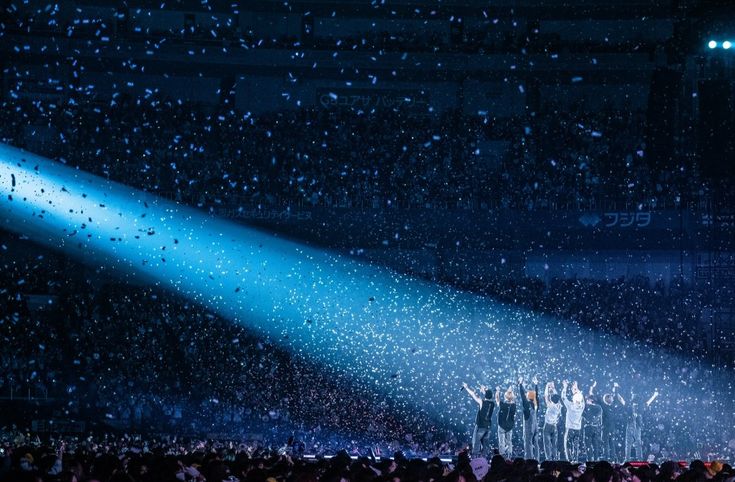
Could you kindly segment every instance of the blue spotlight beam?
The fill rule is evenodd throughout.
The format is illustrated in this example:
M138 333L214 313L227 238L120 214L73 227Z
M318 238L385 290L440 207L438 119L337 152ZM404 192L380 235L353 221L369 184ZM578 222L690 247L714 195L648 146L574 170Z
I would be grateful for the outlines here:
M473 407L457 390L462 381L492 384L506 384L520 374L540 373L543 379L564 377L607 380L634 380L645 392L659 386L685 403L668 407L685 424L702 422L692 414L699 401L686 392L691 382L691 361L582 328L570 323L530 313L485 298L424 282L337 255L278 238L255 229L216 219L201 212L7 146L0 145L0 222L6 228L76 257L93 266L112 266L122 272L142 276L194 300L301 355L339 370L358 384L406 409L419 408L438 421L465 424Z

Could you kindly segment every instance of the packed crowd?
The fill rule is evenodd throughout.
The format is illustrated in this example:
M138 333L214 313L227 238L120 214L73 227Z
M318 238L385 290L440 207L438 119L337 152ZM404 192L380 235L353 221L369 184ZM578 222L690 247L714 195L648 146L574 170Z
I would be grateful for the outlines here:
M508 480L519 482L663 482L675 480L681 482L733 482L735 473L731 465L721 461L707 463L695 459L687 466L679 462L667 461L660 463L613 465L607 462L576 464L566 462L507 459L495 454L488 464L488 459L472 459L466 451L460 451L451 462L435 457L424 459L407 457L399 451L389 458L376 457L374 452L360 449L339 451L334 457L310 459L301 457L298 441L291 439L273 447L228 441L201 440L172 437L146 439L129 435L80 438L68 437L41 441L38 437L6 431L0 456L0 481L32 482L173 482L181 480L219 482L307 482L500 482Z
M299 441L280 448L283 455L242 443L118 438L56 441L47 446L19 433L12 433L2 447L0 480L208 480L367 482L399 481L498 482L503 480L545 482L662 482L666 480L733 482L730 466L694 464L681 474L675 464L634 468L598 464L585 471L577 466L494 459L487 476L473 473L464 455L453 469L435 460L351 461L342 457L310 464L290 458L299 450L320 453L355 444L350 435L411 454L455 454L469 444L467 426L439 425L419 405L375 398L374 387L360 386L332 367L317 365L305 354L284 351L278 340L264 339L196 304L157 289L76 276L68 261L41 251L22 262L6 258L0 272L0 399L9 403L0 418L12 416L12 404L22 398L49 410L34 415L102 422L106 428L195 436L216 433L282 443L293 433ZM357 208L579 209L596 207L601 199L646 208L678 206L708 195L709 186L688 163L662 170L652 166L644 139L646 121L642 113L610 106L595 112L546 105L537 113L500 120L453 111L425 116L398 110L303 109L254 115L221 105L208 107L149 94L138 98L118 93L110 99L79 93L30 99L12 87L0 106L0 140L91 172L204 209L222 206L315 206ZM690 394L662 399L637 433L641 456L662 459L734 454L731 404L710 387L720 380L701 324L701 313L722 300L683 284L651 285L647 279L610 281L501 278L471 282L449 279L439 281L480 292L534 313L544 313L594 331L601 346L622 346L613 355L625 358L629 344L649 347L652 377L670 385L680 382ZM313 48L409 50L413 49L477 51L494 48L491 40L465 35L462 41L447 43L439 34L420 37L381 33L353 39L313 39ZM301 47L299 39L286 36L264 40L227 26L209 30L192 23L177 31L129 31L130 37L177 36L183 41L238 42L245 47ZM38 21L50 33L99 37L115 33L103 22L63 26L30 15L15 26L29 31L28 21ZM526 426L519 417L505 433L501 448L508 459L520 454ZM628 390L643 379L640 373L618 373L610 366L593 366L610 380L621 375ZM491 163L483 151L488 141L508 143L509 149ZM463 396L446 400L445 411L453 416L469 412ZM506 52L529 42L510 35L498 42ZM7 82L23 81L23 73L8 68ZM710 424L686 424L692 411ZM517 347L525 358L533 360L533 347ZM559 372L565 369L549 360L537 360ZM479 360L472 364L493 366L494 361ZM671 353L670 367L661 353Z
M722 301L714 291L693 290L684 283L676 282L667 286L661 281L653 283L646 277L639 276L611 281L595 279L552 279L548 284L538 278L483 280L471 281L463 286L492 296L500 300L558 317L598 331L605 336L613 335L665 347L701 360L705 358L709 348L707 337L702 336L704 327L700 318L703 310L710 309Z
M65 270L49 271L56 261L52 256L20 263L7 263L0 274L0 341L3 347L0 357L4 369L0 374L0 399L39 400L61 409L64 418L101 421L114 428L185 433L256 433L262 436L302 427L326 444L338 428L346 432L366 430L372 434L404 433L415 420L406 418L399 423L386 406L376 406L360 388L353 391L354 396L346 399L340 394L345 381L341 376L311 362L305 357L285 352L274 341L255 337L242 326L232 324L196 305L156 289L107 283L96 287L90 280L66 277ZM49 301L41 309L29 307L29 294L47 294Z
M120 95L109 101L86 99L49 100L7 99L0 110L0 140L19 147L26 147L97 174L205 208L217 206L312 206L347 207L518 208L522 209L593 208L607 200L638 207L677 206L708 193L706 186L691 169L656 171L649 166L642 137L643 121L641 114L608 110L595 113L576 111L561 113L554 111L528 119L516 118L501 122L457 113L416 117L401 111L367 112L345 109L303 109L256 116L231 109L206 110L202 106L150 96L141 99ZM482 151L485 140L505 140L510 147L500 160L488 162Z
M215 433L256 433L269 438L297 429L303 431L303 438L329 445L337 443L332 434L365 432L370 440L389 443L413 453L449 453L468 441L467 427L436 426L426 412L398 407L369 395L369 387L352 387L347 397L343 388L351 382L329 368L315 365L307 356L282 351L276 340L262 339L196 305L156 289L114 284L101 285L84 278L68 277L69 268L62 259L46 254L19 262L7 262L0 274L1 311L0 326L4 372L0 373L0 397L44 399L62 405L64 417L99 420L117 429L139 429L186 434ZM611 282L584 280L555 280L548 286L532 279L499 281L482 289L500 300L557 316L596 330L602 338L618 336L654 347L666 347L692 360L685 368L656 367L664 373L693 384L712 377L707 355L712 353L700 335L698 315L712 299L686 286L651 286L645 279ZM645 454L663 459L685 446L688 455L724 451L730 439L706 441L709 427L704 426L684 434L677 432L682 420L669 414L679 400L663 400L661 410L653 410L644 427ZM28 294L47 294L54 304L41 309L30 309ZM447 410L462 412L466 409L462 397L447 401ZM713 416L724 408L709 401Z
M646 39L644 35L615 37L611 35L603 41L587 40L565 40L557 32L541 33L538 20L519 17L489 18L486 11L464 17L452 15L448 18L431 13L431 19L415 26L391 27L376 20L371 28L335 36L321 22L334 20L335 16L317 18L308 12L303 17L304 22L301 35L282 33L256 35L257 26L239 22L237 15L220 12L211 16L181 15L179 25L172 24L169 16L159 23L150 21L146 10L119 9L115 12L92 13L72 19L64 18L54 9L30 11L13 4L1 16L3 29L28 33L90 39L138 40L194 43L206 46L213 45L227 47L236 46L246 49L266 48L277 49L307 49L338 51L449 53L481 54L499 52L546 53L573 50L588 52L654 52L656 44ZM402 20L417 21L410 17Z

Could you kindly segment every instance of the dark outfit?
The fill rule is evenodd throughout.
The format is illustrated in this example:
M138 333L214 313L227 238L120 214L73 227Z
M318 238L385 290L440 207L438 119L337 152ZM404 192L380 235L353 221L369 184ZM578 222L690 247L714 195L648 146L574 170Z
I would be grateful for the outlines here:
M648 407L644 404L640 404L636 401L631 401L626 405L624 413L626 422L625 431L625 460L643 460L643 448L641 435L642 421L641 411ZM633 458L633 452L635 452L635 458Z
M620 439L618 427L620 423L620 406L615 396L611 405L606 404L601 397L597 397L596 401L602 410L602 457L609 461L619 461L620 447Z
M598 461L602 456L602 439L603 417L603 410L601 406L597 404L589 404L588 402L583 413L584 436L584 445L588 461Z
M472 439L472 455L489 455L490 451L490 432L492 415L495 408L495 402L484 398L476 416L475 426Z
M498 415L498 437L499 453L507 459L512 457L512 433L515 423L515 417L516 407L515 403L508 403L504 401L501 401L499 406Z
M524 457L527 459L540 460L539 436L538 423L538 405L528 400L523 385L519 383L519 388L522 402L523 418ZM538 386L535 386L534 389L538 398Z

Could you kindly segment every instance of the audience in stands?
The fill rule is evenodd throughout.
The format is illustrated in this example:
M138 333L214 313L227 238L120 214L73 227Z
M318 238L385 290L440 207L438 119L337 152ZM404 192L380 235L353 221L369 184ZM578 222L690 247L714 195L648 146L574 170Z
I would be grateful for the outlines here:
M136 98L121 94L107 100L89 98L47 101L18 98L5 100L0 109L0 141L44 154L92 172L204 208L252 206L313 206L375 208L410 207L491 209L502 207L524 209L674 208L707 196L707 187L691 168L655 170L650 166L643 137L644 121L641 113L607 109L599 112L563 111L551 106L528 120L517 117L502 122L453 112L417 117L399 109L376 112L353 109L305 109L255 115L223 107L213 111L196 104L149 96ZM510 146L500 159L488 161L483 150L489 140L500 140Z
M150 430L193 435L203 433L267 433L284 437L297 426L304 427L301 438L316 443L339 429L366 431L377 441L400 441L396 447L417 453L436 450L445 454L467 442L464 432L448 433L432 425L422 413L394 410L371 402L370 396L344 397L340 382L304 358L285 352L269 341L256 338L243 327L229 323L199 306L155 289L113 284L99 286L82 279L67 278L62 259L47 255L5 264L0 272L0 356L4 369L0 374L0 398L49 402L63 418L104 420L109 426L124 430ZM675 283L667 287L642 278L615 281L587 280L551 280L547 285L536 279L502 279L459 286L483 292L500 300L565 319L599 331L601 338L618 336L668 350L692 360L675 378L695 383L712 377L716 354L701 334L699 314L714 302L713 294ZM727 438L702 447L710 426L695 427L684 441L677 427L684 421L672 415L679 400L663 397L644 428L645 453L660 458L723 452ZM728 400L708 400L712 415L727 421ZM652 363L650 376L663 379L672 375L670 366ZM463 398L447 401L448 409L462 411ZM28 295L40 295L40 304Z

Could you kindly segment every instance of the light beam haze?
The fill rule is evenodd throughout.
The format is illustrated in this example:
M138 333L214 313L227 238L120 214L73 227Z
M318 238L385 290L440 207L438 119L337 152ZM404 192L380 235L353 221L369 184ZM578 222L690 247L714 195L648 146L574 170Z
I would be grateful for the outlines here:
M694 388L710 382L711 374L698 367L695 354L690 358L507 305L488 298L419 280L334 253L286 240L257 229L218 219L205 213L8 146L0 145L0 226L72 256L92 266L112 266L120 273L140 276L188 298L306 358L346 374L356 384L406 410L422 410L435 421L464 426L472 418L473 404L458 389L463 381L505 386L519 375L539 374L542 380L579 379L584 385L597 378L602 386L618 379L623 387L635 386L644 395L658 387L664 395L658 405L685 431L701 428L713 408L714 392ZM732 382L731 372L721 379Z

